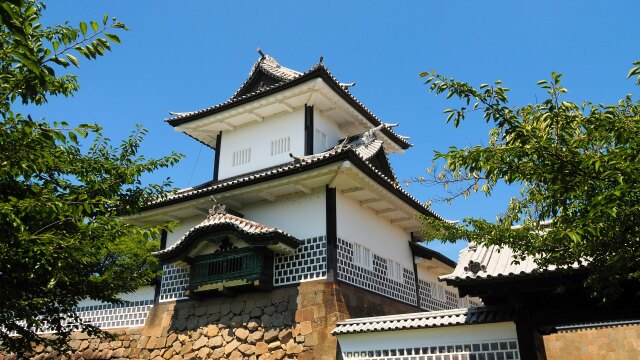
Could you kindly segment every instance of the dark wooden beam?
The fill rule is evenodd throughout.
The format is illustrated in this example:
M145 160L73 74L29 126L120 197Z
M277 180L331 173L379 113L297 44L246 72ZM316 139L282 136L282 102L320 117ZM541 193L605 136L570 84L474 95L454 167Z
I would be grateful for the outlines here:
M546 360L546 354L541 333L536 329L531 320L531 314L524 309L519 309L518 312L515 323L519 349L520 359L525 360Z
M327 245L327 278L335 282L337 279L337 226L336 203L336 189L332 188L327 185L326 188L326 223Z
M216 145L214 163L214 169L213 180L215 181L219 180L219 165L220 159L221 143L222 131L221 131L217 134L216 139Z
M420 288L417 264L415 260L415 257L412 252L411 258L412 256L413 271L414 269L414 276L416 299L417 302L416 305L419 308L421 308L421 303ZM410 234L413 236L413 233ZM411 239L410 242L412 241Z
M154 304L156 305L159 303L161 286L162 276L161 274L156 277L154 285ZM167 240L167 236L168 234L166 230L162 230L161 232L160 245L160 250L162 250L166 249ZM159 270L162 270L162 264L158 264Z
M313 106L309 106L305 105L305 128L304 126L305 132L305 155L309 155L313 154L314 136L314 120L313 113L314 115L314 110Z

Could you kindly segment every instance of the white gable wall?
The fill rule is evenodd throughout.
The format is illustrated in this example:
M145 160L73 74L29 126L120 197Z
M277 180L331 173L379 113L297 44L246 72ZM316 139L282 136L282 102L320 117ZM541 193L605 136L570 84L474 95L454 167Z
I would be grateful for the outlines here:
M289 113L281 113L265 119L263 121L228 131L222 133L218 179L223 179L265 168L285 163L291 161L289 153L296 155L304 155L304 109L299 109ZM271 141L289 137L290 141L290 150L277 155L271 156ZM245 149L250 149L250 159L247 163L233 166L233 153Z
M345 138L347 134L342 131L334 122L321 112L314 108L314 145L313 149L314 153L320 153L325 151L333 147L338 144L338 141ZM319 143L319 139L316 138L316 129L326 134L326 144L327 145L323 146Z
M299 193L291 195L277 198L274 202L265 201L245 206L241 211L247 219L269 226L278 228L299 239L303 239L318 236L326 235L326 213L325 188L314 190L311 194Z
M359 244L368 248L374 253L382 257L396 261L406 268L413 270L412 255L408 243L411 234L390 223L390 221L383 217L377 216L373 210L364 206L360 206L359 202L337 191L337 233L338 237L350 242Z
M177 227L172 228L170 232L167 234L167 238L166 247L170 247L183 237L188 231L203 221L207 217L204 215L199 215L193 217L187 218L180 221Z

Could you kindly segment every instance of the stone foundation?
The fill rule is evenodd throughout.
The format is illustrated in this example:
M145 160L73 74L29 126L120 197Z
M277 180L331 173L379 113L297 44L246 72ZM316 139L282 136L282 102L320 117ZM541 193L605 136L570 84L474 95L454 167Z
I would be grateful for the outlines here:
M549 360L598 360L602 359L631 360L640 359L640 324L571 330L565 331L550 335L544 337L544 341L547 358Z
M269 292L258 292L230 297L222 297L176 302L162 303L152 308L144 327L113 330L114 340L90 338L84 334L74 334L70 344L74 351L67 354L53 354L50 349L36 347L31 357L37 359L167 359L242 359L246 360L291 359L336 359L337 339L330 334L338 321L354 317L373 316L420 311L416 308L360 289L346 284L336 284L322 280L303 283L297 286L279 288ZM13 357L0 355L0 360L10 359Z

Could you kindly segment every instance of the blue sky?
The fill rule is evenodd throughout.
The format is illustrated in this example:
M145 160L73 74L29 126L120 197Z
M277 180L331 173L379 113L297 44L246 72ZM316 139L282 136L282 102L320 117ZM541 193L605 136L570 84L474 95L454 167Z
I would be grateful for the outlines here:
M170 175L176 187L192 186L211 179L213 158L212 151L164 123L169 111L192 111L223 102L239 87L258 58L257 47L276 58L284 66L303 71L314 65L322 54L327 66L340 81L358 83L351 92L384 121L400 123L397 132L411 137L414 147L402 155L394 155L390 158L400 180L423 175L436 149L443 151L452 145L463 146L486 143L488 127L478 118L470 118L458 129L445 125L442 110L453 105L444 98L430 95L417 74L432 69L475 85L500 79L511 89L512 104L521 105L543 99L544 93L534 84L554 70L563 74L570 100L610 103L638 90L626 76L632 62L639 59L640 23L637 19L640 3L633 1L481 1L414 1L398 2L366 1L259 1L86 1L50 0L42 21L46 24L99 20L106 12L128 25L132 31L120 34L123 44L115 47L107 57L92 62L82 61L80 69L72 71L79 75L81 90L74 98L51 98L46 106L28 109L34 117L73 123L98 122L113 140L123 139L138 123L150 130L142 150L146 157L157 157L174 150L187 156L178 166L145 178L157 182ZM451 204L435 203L432 208L446 219L458 219L468 216L492 218L506 206L512 190L501 188L489 199L480 194ZM413 184L407 190L421 201L442 195L442 190ZM462 244L444 245L434 243L429 246L455 259Z

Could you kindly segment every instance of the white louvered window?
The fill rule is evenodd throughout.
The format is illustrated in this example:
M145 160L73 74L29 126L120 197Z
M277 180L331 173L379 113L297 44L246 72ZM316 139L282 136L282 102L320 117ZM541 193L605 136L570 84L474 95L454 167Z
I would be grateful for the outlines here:
M315 132L315 141L318 146L322 149L324 150L326 148L327 144L327 136L325 133L318 129L316 129Z
M358 244L354 244L353 254L353 258L354 264L362 267L367 269L371 269L373 265L371 253L370 249Z
M403 281L403 270L402 266L398 262L388 259L387 260L387 274L390 279L401 282Z
M246 148L234 152L233 154L232 161L232 166L237 166L249 163L251 160L251 148Z
M431 294L432 298L442 301L446 301L447 299L445 290L444 286L437 284L433 283L431 287Z
M271 143L271 156L280 155L278 154L287 153L290 151L290 137L279 138L281 139L272 140Z

